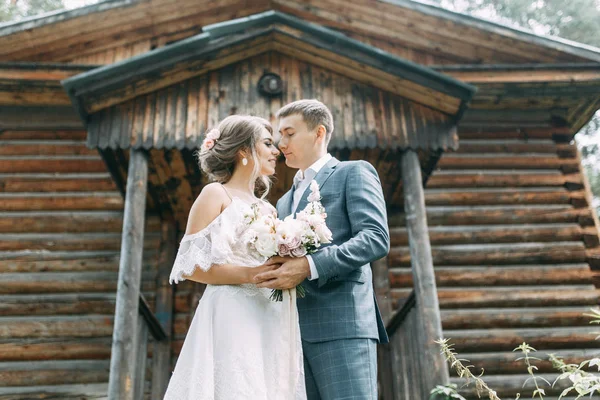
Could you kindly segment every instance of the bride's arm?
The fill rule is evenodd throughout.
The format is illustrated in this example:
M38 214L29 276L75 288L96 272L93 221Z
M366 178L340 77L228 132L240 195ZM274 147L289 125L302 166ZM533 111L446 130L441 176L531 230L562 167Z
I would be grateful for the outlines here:
M196 233L204 229L228 206L231 201L222 188L219 183L213 183L204 187L200 194L194 203L190 211L185 234L187 235ZM213 264L210 269L204 271L200 268L196 268L192 274L182 276L186 279L201 283L210 284L236 284L253 283L254 276L259 273L274 269L278 266L270 266L250 267L227 264L221 264L217 265Z

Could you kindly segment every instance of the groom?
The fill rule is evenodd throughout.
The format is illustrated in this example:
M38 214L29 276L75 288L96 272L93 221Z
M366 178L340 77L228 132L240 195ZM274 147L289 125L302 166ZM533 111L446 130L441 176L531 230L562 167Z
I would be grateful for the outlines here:
M332 243L322 247L314 254L300 258L275 257L269 263L282 263L280 268L256 276L258 287L289 289L302 283L306 290L306 297L297 300L303 348L306 383L308 399L377 399L377 367L376 342L386 343L388 339L374 296L370 263L387 255L390 246L385 203L378 174L371 164L363 161L340 162L326 151L333 131L333 119L328 107L316 100L300 100L284 106L277 114L281 138L279 145L289 167L298 169L293 186L277 203L277 211L281 219L303 209L307 204L310 182L314 179L319 184L322 203L327 213L326 223L333 234Z

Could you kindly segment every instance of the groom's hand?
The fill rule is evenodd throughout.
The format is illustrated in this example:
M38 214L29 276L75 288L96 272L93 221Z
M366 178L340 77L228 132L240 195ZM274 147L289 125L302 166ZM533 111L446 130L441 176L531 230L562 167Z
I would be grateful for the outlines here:
M290 289L295 287L310 275L310 266L306 257L295 258L287 257L273 257L264 265L281 264L281 265L278 269L258 274L255 277L255 282L258 287L276 289Z

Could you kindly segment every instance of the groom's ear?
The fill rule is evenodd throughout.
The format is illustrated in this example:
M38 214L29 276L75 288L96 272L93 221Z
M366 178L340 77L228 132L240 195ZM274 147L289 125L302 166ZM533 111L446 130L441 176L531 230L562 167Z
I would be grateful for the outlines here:
M326 139L326 133L327 135L326 128L323 126L325 125L319 125L316 132L317 138L323 141L327 140Z

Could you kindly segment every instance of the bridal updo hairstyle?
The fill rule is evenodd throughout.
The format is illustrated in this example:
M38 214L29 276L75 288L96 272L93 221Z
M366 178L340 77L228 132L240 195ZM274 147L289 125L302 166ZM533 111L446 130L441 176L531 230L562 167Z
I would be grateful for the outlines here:
M222 120L217 127L207 132L201 148L197 153L201 170L212 180L223 184L229 181L236 167L243 167L240 154L243 151L252 158L254 167L251 182L255 185L251 188L263 198L267 195L271 184L269 177L260 174L260 165L255 148L262 138L263 129L267 129L272 135L273 131L271 124L265 119L253 116L232 115Z

